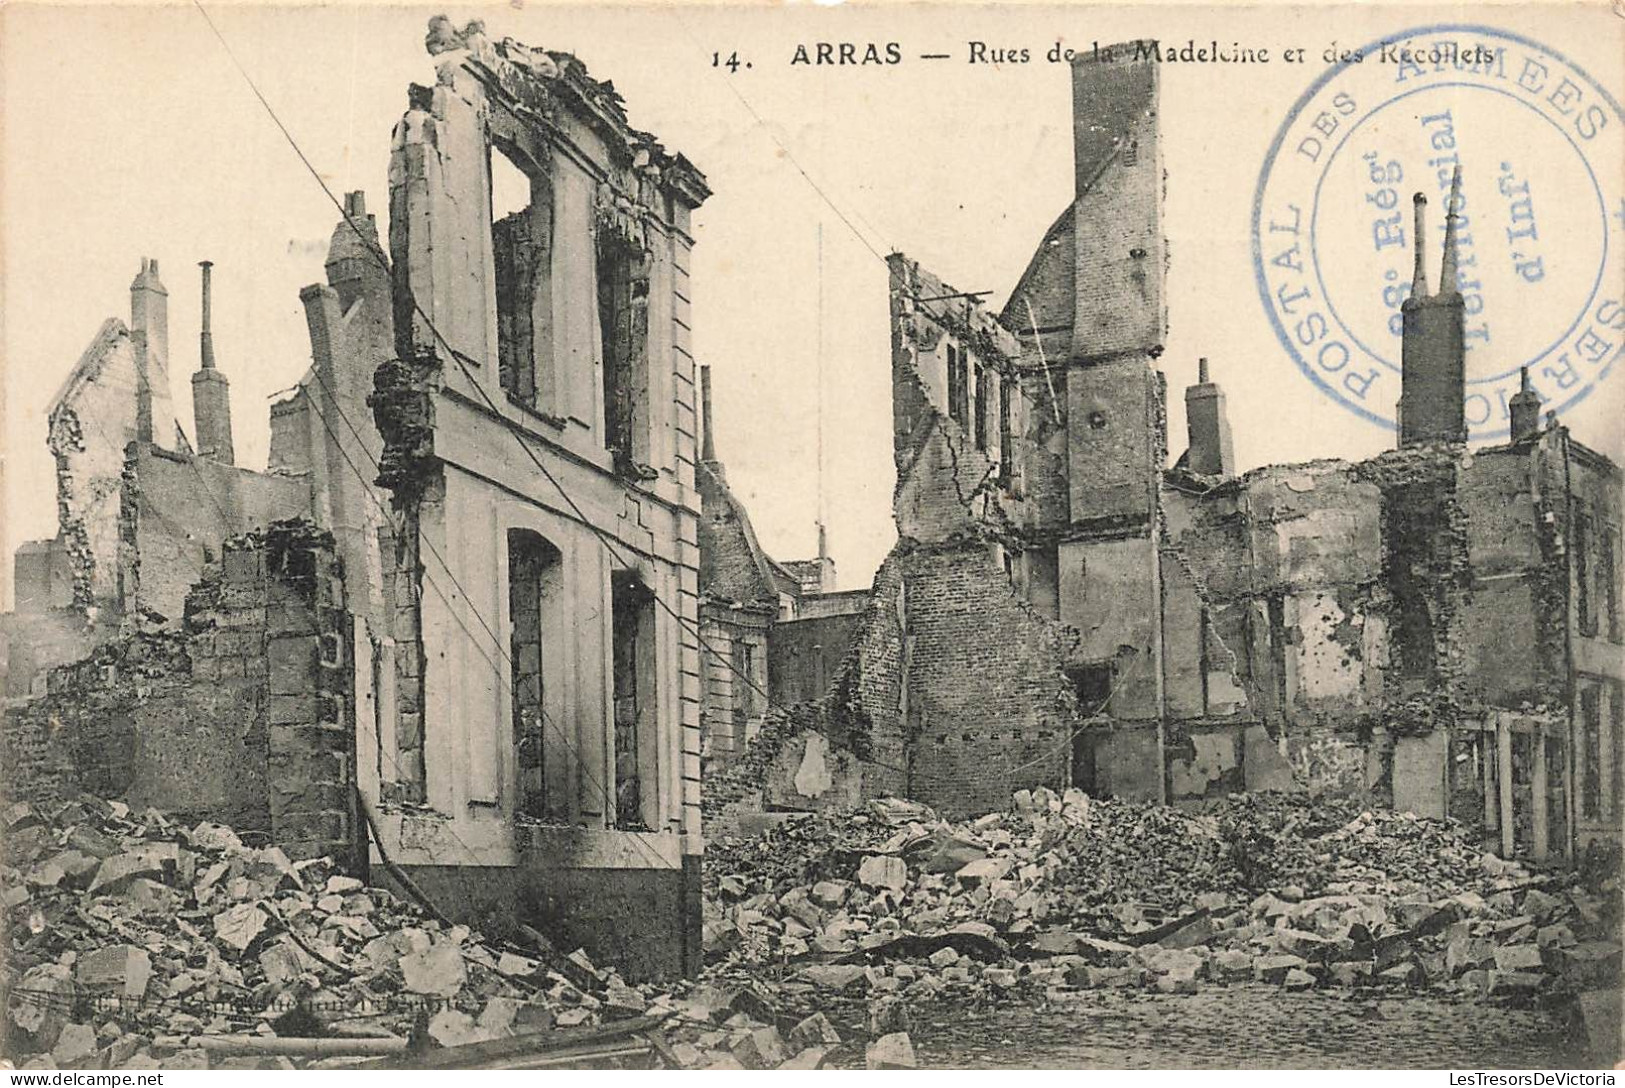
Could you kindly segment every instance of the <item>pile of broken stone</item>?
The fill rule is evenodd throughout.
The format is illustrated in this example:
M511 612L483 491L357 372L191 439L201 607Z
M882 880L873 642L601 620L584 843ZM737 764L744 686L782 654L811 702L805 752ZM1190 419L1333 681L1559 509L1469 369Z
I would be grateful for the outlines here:
M742 1012L737 989L633 986L611 969L599 969L580 948L564 956L531 930L531 949L493 943L382 887L371 887L337 870L329 858L292 861L277 847L248 845L228 827L204 821L189 827L152 810L136 813L123 804L86 796L58 805L13 804L0 812L5 838L0 883L6 930L0 981L6 1012L4 1061L28 1069L353 1067L388 1055L411 1064L413 1054L502 1040L543 1049L622 1021L660 1038L651 1051L668 1065L769 1067L784 1064L817 1067L840 1037L826 1019L802 1017L788 1033ZM869 1056L874 1065L913 1063L907 1041L892 1040Z
M1618 982L1619 881L1612 876L1587 889L1572 873L1538 873L1481 851L1454 823L1387 811L1363 811L1352 801L1287 794L1239 795L1200 812L1040 790L1016 794L1013 810L959 823L941 820L923 806L893 801L871 802L860 809L807 815L755 839L708 844L706 946L716 973L742 975L780 964L783 994L802 990L827 1006L835 994L875 1003L1063 997L1080 989L1129 988L1188 994L1205 985L1244 983L1304 990L1325 987L1441 990L1472 999L1531 1000Z

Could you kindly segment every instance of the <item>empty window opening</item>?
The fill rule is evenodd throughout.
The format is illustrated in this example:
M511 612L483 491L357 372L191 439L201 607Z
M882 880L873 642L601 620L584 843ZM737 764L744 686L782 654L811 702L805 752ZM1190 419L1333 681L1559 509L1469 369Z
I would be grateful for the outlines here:
M599 323L602 348L602 392L604 407L604 447L613 454L618 471L642 476L649 459L647 444L647 320L648 282L645 257L633 247L618 238L601 241L597 250Z
M974 369L975 382L974 415L974 442L977 449L984 450L988 449L990 406L990 390L987 368L978 362Z
M947 346L949 415L954 421L962 426L968 423L968 381L966 353L951 342Z
M1600 594L1603 598L1607 612L1607 630L1609 639L1618 643L1622 638L1620 607L1621 587L1618 574L1619 533L1606 530L1600 534L1598 559Z
M1106 714L1111 692L1112 669L1109 665L1071 667L1065 671L1076 697L1080 719L1085 721ZM1096 763L1096 746L1100 739L1100 733L1085 727L1081 727L1074 730L1071 746L1071 784L1095 796L1099 788Z
M1001 480L1007 485L1014 481L1013 404L1016 392L1014 379L1004 378L1001 383L999 409L999 451Z
M544 702L545 667L550 656L544 636L555 607L561 553L535 532L515 529L508 532L510 643L510 690L516 773L516 811L539 819L556 814L547 787L548 764L546 753L550 727Z
M1583 782L1580 795L1582 815L1589 820L1601 818L1603 795L1602 764L1603 742L1600 698L1601 690L1599 686L1591 685L1581 689L1581 712L1582 734L1581 766L1583 773Z
M543 175L526 173L497 145L490 153L493 254L497 319L499 382L511 400L545 411L557 406L552 371L552 320L551 265L553 216L551 186Z
M1598 627L1591 582L1590 557L1592 523L1590 518L1582 514L1575 517L1574 530L1574 561L1577 621L1581 635L1596 636Z
M731 645L730 651L733 693L733 751L743 751L748 741L748 725L756 713L756 692L754 684L754 646L747 642L735 640Z
M613 739L614 743L615 822L618 829L650 829L654 822L648 811L654 795L645 796L644 768L651 766L656 736L654 713L656 708L655 675L654 596L633 574L616 573L612 582Z

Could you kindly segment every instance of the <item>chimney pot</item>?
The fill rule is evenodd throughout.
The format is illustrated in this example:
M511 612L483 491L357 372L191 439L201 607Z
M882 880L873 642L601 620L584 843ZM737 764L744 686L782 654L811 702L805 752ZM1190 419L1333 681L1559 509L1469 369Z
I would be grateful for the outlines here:
M1414 268L1411 298L1419 301L1428 296L1428 288L1426 276L1425 241L1425 213L1427 200L1424 194L1418 190L1413 197L1414 219Z
M711 375L709 365L701 365L700 370L701 385L702 431L702 448L701 457L703 461L712 462L716 460L713 423Z

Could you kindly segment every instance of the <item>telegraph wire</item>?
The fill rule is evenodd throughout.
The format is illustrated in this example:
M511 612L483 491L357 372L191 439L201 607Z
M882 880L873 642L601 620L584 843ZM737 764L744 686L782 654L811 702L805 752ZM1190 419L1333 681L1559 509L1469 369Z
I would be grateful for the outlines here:
M517 425L496 405L482 384L468 368L464 354L451 345L409 287L404 287L411 307L449 359L455 364L490 412L513 437L528 459L554 488L582 525L595 535L610 556L627 569L635 569L607 531L591 519L537 454ZM388 272L391 267L379 244L366 236L334 194L255 84L199 0L192 0L260 103L306 169L367 251ZM698 646L761 698L766 709L786 710L783 704L776 702L763 687L737 667L706 639L697 621L690 621L658 594L650 594L653 602L693 636ZM844 213L800 165L789 150L769 130L769 135L840 220L875 258L886 264L886 258L867 241ZM765 127L765 122L735 88L734 92L748 111ZM464 592L464 601L489 632L490 628ZM1018 382L1017 393L1027 399ZM501 653L500 641L493 633L493 638ZM513 112L499 97L498 103ZM474 637L464 626L465 634ZM450 572L442 557L442 565Z

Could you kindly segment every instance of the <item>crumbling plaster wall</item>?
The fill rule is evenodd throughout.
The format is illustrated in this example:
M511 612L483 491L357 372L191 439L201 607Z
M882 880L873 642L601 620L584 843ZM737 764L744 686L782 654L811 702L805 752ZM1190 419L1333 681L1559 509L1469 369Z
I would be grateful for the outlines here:
M1019 388L1015 358L1021 349L1017 340L974 299L956 296L956 290L899 253L889 256L894 450L898 478L893 502L898 535L906 540L937 541L981 529L1005 534L1024 519L1021 478L1027 413ZM965 419L956 419L951 402L950 349L960 358L967 385L961 393ZM1010 465L1001 461L1001 420L1008 416L1012 434ZM984 413L982 443L975 441L978 405ZM978 375L989 384L986 393L977 390Z
M123 479L124 500L119 520L123 597L127 608L176 622L182 617L189 592L211 565L221 560L221 541L281 521L310 515L310 487L305 479L266 474L166 450L144 442L130 446Z
M1346 462L1325 461L1263 468L1197 493L1165 486L1163 496L1169 543L1202 584L1215 650L1232 663L1249 709L1278 736L1301 737L1369 728L1381 710L1387 653L1380 538L1380 491Z

